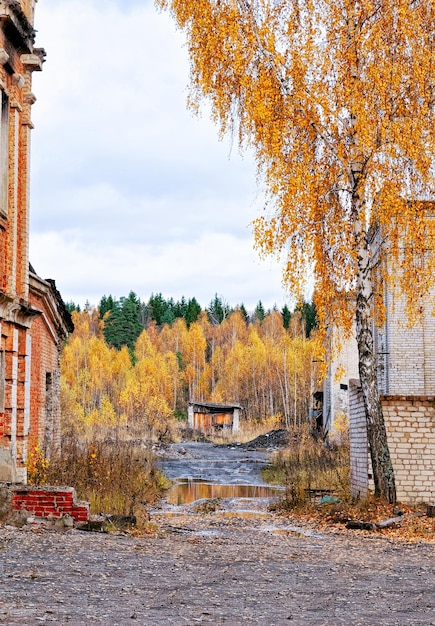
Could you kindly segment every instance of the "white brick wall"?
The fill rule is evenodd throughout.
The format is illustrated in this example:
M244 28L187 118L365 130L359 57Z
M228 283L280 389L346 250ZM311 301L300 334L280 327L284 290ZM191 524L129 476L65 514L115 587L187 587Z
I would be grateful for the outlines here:
M382 401L390 452L395 473L397 496L399 501L410 503L435 501L435 398L431 396L385 396Z
M351 494L353 498L365 498L372 487L370 479L371 475L371 465L367 435L366 420L362 394L359 380L351 379L349 382L349 405L351 418L349 431L350 439L350 459L351 465L350 469L351 479Z
M375 346L378 358L379 385L381 393L388 395L430 395L435 393L435 317L433 313L433 301L435 294L435 290L425 298L422 304L422 317L413 327L409 327L404 301L394 296L388 289L385 298L387 313L387 321L383 327L375 331Z
M333 346L332 350L334 357L328 368L328 372L324 382L324 388L323 423L324 427L328 432L332 427L337 414L343 413L349 416L349 379L359 378L358 363L358 352L355 334L354 332L349 338L345 339L336 331L330 338L333 342Z
M435 398L428 396L383 396L382 403L390 453L395 474L397 497L398 501L413 504L417 502L435 502ZM359 381L354 380L350 382L350 446L351 468L351 497L365 497L373 488L371 465L368 448L366 423L361 391Z
M386 323L374 332L375 348L377 354L379 389L384 396L382 401L389 447L395 474L398 500L404 502L435 501L435 325L434 306L435 288L421 302L422 316L413 327L409 327L404 300L396 296L388 287L385 292ZM367 434L361 394L357 381L351 381L349 410L351 451L351 487L353 496L365 496L370 488L371 463L367 458ZM373 245L375 251L381 241L380 232ZM353 375L349 370L348 377L353 379Z

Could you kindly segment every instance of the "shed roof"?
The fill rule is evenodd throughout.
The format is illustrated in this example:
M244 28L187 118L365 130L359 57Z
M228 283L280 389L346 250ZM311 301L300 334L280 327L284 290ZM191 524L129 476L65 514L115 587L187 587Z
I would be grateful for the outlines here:
M188 406L196 407L200 407L205 408L211 410L233 410L237 409L242 410L240 409L244 408L237 404L213 403L209 403L194 401L190 401Z

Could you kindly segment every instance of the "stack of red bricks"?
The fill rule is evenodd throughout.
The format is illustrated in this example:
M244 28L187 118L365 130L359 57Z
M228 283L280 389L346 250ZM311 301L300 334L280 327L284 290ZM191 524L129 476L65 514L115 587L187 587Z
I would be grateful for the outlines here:
M12 488L13 493L12 498L12 508L17 511L21 510L25 511L31 516L39 518L61 518L69 514L76 522L88 522L90 513L88 502L76 501L74 488L68 487L40 487L29 485L25 486L21 485Z

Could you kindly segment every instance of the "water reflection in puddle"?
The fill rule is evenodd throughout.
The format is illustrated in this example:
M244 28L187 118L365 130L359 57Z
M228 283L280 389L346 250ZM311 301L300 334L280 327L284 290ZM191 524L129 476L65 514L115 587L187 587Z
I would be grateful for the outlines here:
M201 499L226 498L268 498L277 497L280 490L277 488L259 485L237 485L220 484L184 479L182 479L173 486L168 492L166 497L168 504L177 505L189 504Z

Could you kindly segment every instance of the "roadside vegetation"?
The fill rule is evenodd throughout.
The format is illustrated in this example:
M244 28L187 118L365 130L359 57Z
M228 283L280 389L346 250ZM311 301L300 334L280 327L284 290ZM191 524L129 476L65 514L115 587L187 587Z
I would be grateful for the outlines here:
M285 495L278 505L281 510L291 510L304 507L322 499L326 501L337 500L348 501L350 497L350 472L349 443L347 421L344 417L336 422L336 429L326 443L322 438L314 438L308 424L292 431L289 446L285 449L276 453L273 457L271 463L263 472L264 479L271 483L283 485L286 487Z
M28 479L31 484L69 485L75 488L79 498L89 502L92 514L109 514L135 516L138 525L143 527L149 519L145 507L157 499L168 486L168 481L156 468L154 455L151 450L136 442L113 439L97 439L87 440L71 432L63 439L61 454L56 454L48 461L37 446L33 448L29 456L28 469Z
M245 408L237 441L248 441L271 429L303 423L307 419L311 392L316 379L314 360L318 345L315 335L315 311L307 304L292 313L287 309L266 312L260 303L250 316L242 306L232 310L217 295L206 311L202 311L195 299L175 303L157 294L145 305L131 292L128 297L119 300L103 297L98 308L87 307L83 312L70 303L75 329L66 342L61 357L61 399L62 433L61 452L46 459L40 442L32 442L27 466L29 482L35 484L72 485L80 498L90 502L92 512L135 516L146 520L146 505L159 497L168 485L156 467L153 449L173 441L180 441L187 433L187 406L189 400L238 403ZM234 443L234 434L213 431L204 435L216 443Z
M286 489L284 495L272 507L274 511L292 518L296 524L306 525L319 532L341 532L373 535L375 533L400 541L433 541L435 536L435 518L426 516L426 506L419 504L414 506L397 503L393 505L382 499L371 494L365 499L352 499L350 489L350 468L348 426L346 418L342 416L336 422L334 431L325 443L322 439L314 439L307 426L292 431L288 447L278 452L272 457L270 465L263 470L263 478L270 483L284 485Z

